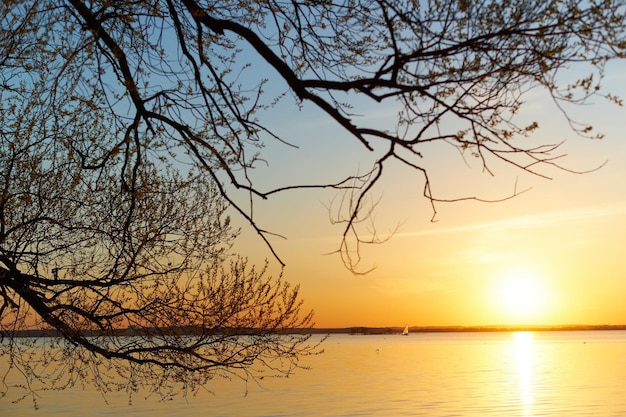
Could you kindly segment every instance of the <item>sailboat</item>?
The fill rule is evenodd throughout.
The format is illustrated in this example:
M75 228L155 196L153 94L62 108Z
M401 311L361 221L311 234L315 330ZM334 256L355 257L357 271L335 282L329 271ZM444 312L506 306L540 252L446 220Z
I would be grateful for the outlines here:
M409 333L409 329L408 324L406 324L404 329L402 333L403 336L408 336Z

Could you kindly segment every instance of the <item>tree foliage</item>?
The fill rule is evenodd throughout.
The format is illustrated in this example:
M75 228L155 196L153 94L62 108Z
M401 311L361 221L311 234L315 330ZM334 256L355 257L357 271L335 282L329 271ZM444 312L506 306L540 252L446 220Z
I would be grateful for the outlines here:
M363 233L358 224L370 213L370 195L391 162L408 166L424 177L424 196L434 204L439 201L422 162L421 148L428 143L445 142L477 158L487 172L495 160L541 176L543 166L559 166L558 143L534 146L520 140L538 130L537 122L519 124L517 117L527 91L540 88L549 94L577 133L594 137L593 129L569 117L567 104L583 103L599 92L606 62L625 56L624 4L618 0L563 1L453 0L236 1L232 0L42 1L8 0L0 5L0 49L2 196L0 202L0 285L3 323L19 323L27 308L76 344L103 356L162 366L173 352L165 335L157 350L142 344L140 360L132 346L105 347L84 337L78 330L109 330L121 325L166 327L180 321L183 311L194 311L186 325L200 319L209 328L225 324L270 330L293 324L298 315L297 290L267 282L240 262L220 276L214 275L235 234L224 213L228 205L255 230L275 256L266 231L255 219L253 205L275 194L301 188L333 188L346 193L338 219L345 226L339 251L348 268L357 271L359 259L352 248L377 239ZM327 183L297 184L261 190L250 171L260 163L262 146L269 141L294 142L279 135L263 118L279 100L315 106L375 157L370 171ZM205 294L214 282L225 282L232 276L248 276L250 289L282 302L255 300L252 322L240 324L244 308L223 323L210 320L220 297ZM364 102L380 105L392 103L400 108L394 130L386 130L353 113L353 105ZM240 363L236 356L211 362L192 345L180 345L196 369ZM561 83L560 72L578 64L588 70L584 76ZM270 343L270 354L294 357ZM217 286L226 298L236 287ZM261 316L283 319L260 325ZM306 315L298 325L309 325L311 316Z
M0 293L3 297L0 306L0 354L8 357L9 368L3 376L4 390L13 384L13 375L22 374L34 400L37 390L62 389L79 381L93 385L103 392L124 389L131 395L140 387L166 397L173 394L194 392L215 376L235 375L244 378L267 374L289 374L298 364L299 357L315 351L307 336L283 334L294 328L309 328L313 316L302 312L297 288L268 275L265 267L257 270L241 257L225 263L230 245L237 234L226 214L227 206L211 179L199 174L193 167L178 166L155 156L139 141L126 143L124 149L111 151L106 139L109 120L88 122L86 114L66 114L66 122L57 110L52 112L46 90L18 89L3 96L0 172L3 181L0 204ZM17 338L27 329L49 329L48 336L61 336L64 341L44 339L33 346L30 339Z

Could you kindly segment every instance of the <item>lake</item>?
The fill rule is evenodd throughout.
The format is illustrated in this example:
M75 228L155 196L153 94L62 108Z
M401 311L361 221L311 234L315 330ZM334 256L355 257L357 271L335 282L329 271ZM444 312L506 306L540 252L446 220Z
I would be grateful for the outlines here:
M406 337L398 335L372 335L366 336L332 335L324 344L325 353L306 362L313 368L286 379L262 380L262 386L218 380L211 388L215 394L203 393L196 398L159 402L153 398L136 397L131 405L124 396L110 396L108 406L97 393L79 389L45 393L39 401L40 409L35 411L30 401L11 404L12 392L0 400L1 417L48 416L213 416L236 417L287 416L612 416L626 416L626 331L548 331L542 332L414 333Z

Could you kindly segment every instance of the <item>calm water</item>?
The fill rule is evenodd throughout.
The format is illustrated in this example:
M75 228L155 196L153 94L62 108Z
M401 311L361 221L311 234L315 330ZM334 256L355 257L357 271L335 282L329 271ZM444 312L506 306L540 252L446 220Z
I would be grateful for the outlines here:
M263 386L248 385L248 395L244 396L245 387L239 382L218 381L214 389L215 395L204 394L187 402L180 400L163 403L150 399L137 398L131 406L124 397L110 396L108 406L95 393L79 390L44 394L40 401L40 409L36 411L28 401L12 405L10 396L0 399L0 415L4 417L15 416L221 416L236 417L285 416L617 416L626 416L626 331L502 333L416 333L409 336L332 336L325 344L325 354L311 359L309 363L313 368L288 379L263 381Z

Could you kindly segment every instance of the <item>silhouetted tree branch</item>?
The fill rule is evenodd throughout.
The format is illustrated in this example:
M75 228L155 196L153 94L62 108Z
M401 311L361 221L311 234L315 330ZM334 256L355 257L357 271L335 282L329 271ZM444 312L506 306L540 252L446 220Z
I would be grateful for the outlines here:
M250 266L244 258L227 259L228 252L238 233L226 213L228 206L213 181L190 166L153 154L146 144L151 140L133 129L137 119L132 120L121 143L107 133L109 118L87 122L80 110L71 115L54 111L44 84L27 96L28 89L4 96L0 140L0 281L0 355L9 358L9 374L21 373L35 400L38 390L63 389L79 380L94 385L103 392L127 389L130 396L138 386L165 397L196 392L215 376L235 376L245 379L266 375L289 375L299 364L301 357L317 352L317 344L308 342L309 335L292 334L293 330L304 331L312 326L312 313L303 311L298 289L260 269ZM62 339L41 339L36 343L20 337L26 329L48 329L48 334ZM11 383L3 374L0 392L5 393ZM64 124L62 115L71 120Z
M346 184L359 184L361 192L354 194L353 213L340 216L346 220L343 246L360 236L353 223L365 200L359 197L372 191L382 175L369 175L365 182L346 177L332 183L294 184L267 190L258 189L248 173L259 160L256 148L271 139L291 142L277 135L257 117L274 103L265 90L268 81L246 70L238 56L241 46L253 65L263 60L298 102L311 102L374 154L374 172L391 163L405 164L424 176L427 186L424 195L434 203L440 200L431 189L420 150L426 142L443 141L480 160L485 171L492 173L491 164L498 160L539 176L546 176L542 166L565 167L559 163L558 143L528 147L520 139L538 130L537 122L518 126L515 116L521 109L525 92L541 87L551 95L576 132L590 137L593 129L570 118L561 103L581 103L597 93L607 60L624 56L623 5L618 1L600 0L584 3L553 1L512 2L508 1L414 1L286 2L266 1L232 5L188 0L132 3L127 5L72 0L61 6L45 3L8 9L9 33L15 33L29 44L45 44L47 52L20 55L9 53L5 68L22 68L45 55L55 64L40 81L58 92L54 97L74 99L52 101L59 111L83 104L92 105L94 114L110 117L115 127L108 133L118 138L108 153L132 138L147 149L194 164L215 181L221 194L266 242L277 260L268 238L271 233L256 223L252 208L237 203L236 189L250 193L251 202L294 188L344 188ZM384 131L351 113L351 103L365 99L377 103L394 103L400 110L396 132ZM559 85L559 74L571 65L584 63L590 72L574 82ZM43 39L33 21L51 35ZM143 137L148 131L155 139L147 143Z

